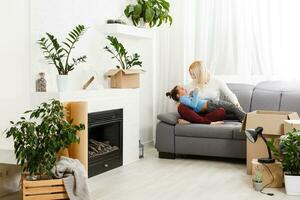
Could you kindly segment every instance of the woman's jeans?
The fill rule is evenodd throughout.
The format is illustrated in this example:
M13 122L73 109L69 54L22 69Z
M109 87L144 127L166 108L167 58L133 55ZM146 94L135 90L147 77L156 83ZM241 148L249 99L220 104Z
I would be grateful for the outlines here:
M244 109L238 107L232 103L225 101L208 100L207 105L208 103L206 112L210 112L221 107L225 109L227 115L228 114L233 114L240 120L238 121L243 121L245 117L246 113L242 110Z

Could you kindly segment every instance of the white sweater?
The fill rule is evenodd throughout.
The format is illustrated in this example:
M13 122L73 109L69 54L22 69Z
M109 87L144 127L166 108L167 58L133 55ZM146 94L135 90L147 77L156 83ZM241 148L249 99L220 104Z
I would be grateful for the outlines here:
M220 96L221 94L225 96L231 103L236 104L238 103L238 100L236 96L228 87L223 81L212 77L208 83L202 88L199 88L199 92L198 94L199 98L204 99L220 100ZM194 90L193 82L192 82L185 86L185 87L188 91L188 93L189 93Z

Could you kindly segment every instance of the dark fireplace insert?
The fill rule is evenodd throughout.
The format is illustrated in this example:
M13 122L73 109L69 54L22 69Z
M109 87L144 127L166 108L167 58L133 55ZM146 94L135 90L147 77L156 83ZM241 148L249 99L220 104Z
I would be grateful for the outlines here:
M115 168L121 166L123 162L123 109L115 109L117 110L102 111L88 114L88 177L91 177Z

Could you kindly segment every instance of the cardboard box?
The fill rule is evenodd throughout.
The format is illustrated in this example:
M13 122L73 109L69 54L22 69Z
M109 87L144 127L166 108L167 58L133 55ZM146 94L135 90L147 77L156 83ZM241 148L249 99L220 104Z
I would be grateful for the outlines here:
M281 162L276 161L275 163L266 164L262 164L257 161L257 159L253 159L252 162L252 173L254 177L257 171L260 173L261 173L263 181L263 186L266 186L266 188L278 188L283 187L283 168ZM273 179L274 176L274 181Z
M113 88L139 88L140 83L139 79L140 75L143 71L144 70L136 69L130 69L126 70L122 69L112 69L110 70L104 74L105 78L110 78L111 83L110 87Z
M284 134L284 120L299 119L299 115L295 112L273 111L268 111L258 110L248 113L244 121L242 129L244 130L249 129L254 129L259 126L263 127L263 134L266 138L268 140L275 138L279 144L279 137ZM252 159L257 158L268 157L267 148L261 137L258 137L256 143L252 143L247 139L247 174L252 174Z
M285 134L292 130L294 127L296 130L300 130L300 120L285 120L284 123L284 132Z
M263 127L263 134L266 135L282 135L284 134L284 130L283 125L285 120L298 120L299 118L297 112L274 111L272 111L256 110L258 111L254 111L247 114L243 124L243 129L254 129L259 126Z

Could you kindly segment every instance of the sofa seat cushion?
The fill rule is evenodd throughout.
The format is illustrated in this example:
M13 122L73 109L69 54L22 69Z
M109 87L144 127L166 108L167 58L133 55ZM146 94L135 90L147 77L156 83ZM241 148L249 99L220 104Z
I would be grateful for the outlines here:
M241 133L241 123L239 122L232 122L232 123L235 127L233 129L233 139L236 140L246 140L246 136L245 133Z
M222 125L216 125L198 124L180 125L176 125L175 128L175 135L178 136L191 137L208 138L229 139L235 139L233 135L236 131L240 129L240 124L239 122L229 121L224 121L226 122Z

